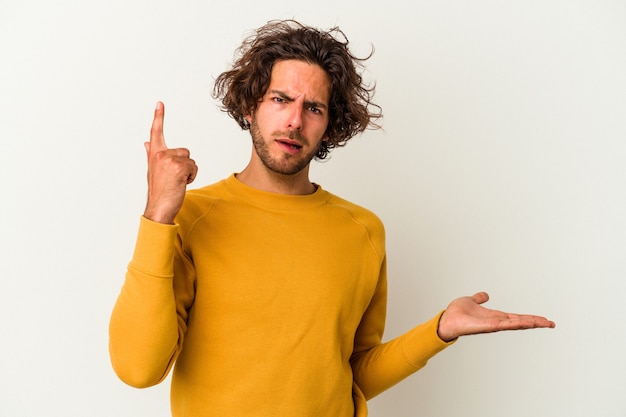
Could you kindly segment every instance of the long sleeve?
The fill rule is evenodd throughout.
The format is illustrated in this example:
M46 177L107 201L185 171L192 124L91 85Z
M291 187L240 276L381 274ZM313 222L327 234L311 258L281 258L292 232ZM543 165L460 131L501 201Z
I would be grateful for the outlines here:
M392 340L382 344L382 336L384 328L387 291L385 264L383 263L379 285L373 298L367 310L364 315L355 337L355 347L351 362L354 374L354 380L366 399L370 399L391 387L422 368L427 364L428 360L454 342L447 343L441 340L436 333L441 312L435 317Z
M142 216L140 224L134 255L128 266L126 278L112 313L109 330L109 349L113 367L118 376L129 385L137 387L145 387L157 384L165 378L174 362L182 344L185 322L177 312L177 303L173 290L174 264L178 226L154 223Z

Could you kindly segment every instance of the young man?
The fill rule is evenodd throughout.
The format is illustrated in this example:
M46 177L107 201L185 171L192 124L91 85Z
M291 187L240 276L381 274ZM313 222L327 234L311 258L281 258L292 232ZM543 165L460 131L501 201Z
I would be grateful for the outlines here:
M233 68L217 78L214 95L222 100L223 108L245 129L250 129L253 147L250 162L242 171L212 185L192 191L185 190L198 170L187 149L167 149L163 134L164 106L157 103L149 142L145 143L148 159L148 202L140 224L136 248L110 322L110 351L114 369L124 382L140 388L162 382L174 364L171 392L172 415L179 416L321 416L346 417L367 415L366 401L423 367L429 359L462 335L527 328L554 327L554 323L542 317L501 313L480 306L489 298L484 292L454 300L443 312L392 341L382 343L386 304L386 261L383 224L373 213L331 194L309 180L309 166L312 158L324 158L328 153L368 127L376 127L380 109L370 101L374 90L365 87L358 72L361 62L348 51L348 42L339 29L323 32L292 21L271 22L243 43Z

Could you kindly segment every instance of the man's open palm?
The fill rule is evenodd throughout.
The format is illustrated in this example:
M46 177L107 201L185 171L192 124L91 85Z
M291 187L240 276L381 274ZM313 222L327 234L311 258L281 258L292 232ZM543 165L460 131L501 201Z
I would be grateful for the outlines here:
M488 294L480 291L472 296L460 297L451 302L441 317L438 330L439 337L445 341L450 341L464 335L496 332L506 330L516 330L538 328L555 328L555 323L543 317L532 315L508 313L496 310L487 309L481 305L489 300Z

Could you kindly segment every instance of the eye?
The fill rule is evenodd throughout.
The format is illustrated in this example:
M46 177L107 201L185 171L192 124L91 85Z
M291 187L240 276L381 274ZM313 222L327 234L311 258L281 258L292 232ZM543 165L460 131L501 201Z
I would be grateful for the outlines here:
M321 112L322 112L320 108L313 106L312 106L308 108L308 110L316 114L321 114Z

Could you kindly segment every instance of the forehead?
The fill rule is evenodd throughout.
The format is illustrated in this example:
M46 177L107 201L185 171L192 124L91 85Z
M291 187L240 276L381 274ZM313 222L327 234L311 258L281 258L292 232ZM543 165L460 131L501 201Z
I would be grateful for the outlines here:
M278 90L288 95L293 98L303 96L305 100L310 101L311 100L328 104L330 97L330 80L328 75L319 65L297 60L283 60L277 62L273 65L270 82L268 90Z

